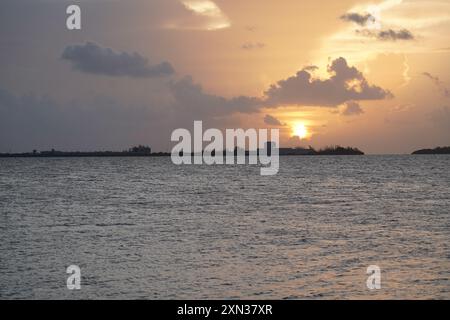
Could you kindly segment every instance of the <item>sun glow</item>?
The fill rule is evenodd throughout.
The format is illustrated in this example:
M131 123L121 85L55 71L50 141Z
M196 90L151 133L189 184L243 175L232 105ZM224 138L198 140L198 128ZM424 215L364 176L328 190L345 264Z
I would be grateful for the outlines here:
M303 139L309 136L308 130L305 124L301 122L297 122L299 123L295 123L293 127L292 126L293 136L297 136L301 139Z

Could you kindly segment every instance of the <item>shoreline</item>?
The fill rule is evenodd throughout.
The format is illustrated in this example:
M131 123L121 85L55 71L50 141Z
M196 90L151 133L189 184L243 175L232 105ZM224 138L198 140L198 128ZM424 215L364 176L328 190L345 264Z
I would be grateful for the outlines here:
M160 153L156 153L154 154L135 154L131 155L123 154L114 154L102 155L94 154L90 155L86 154L55 155L41 155L19 154L0 154L0 159L13 158L136 158L140 157L149 158L170 157L172 154ZM362 155L348 154L280 154L279 157L288 157L290 156L299 157L330 156L419 156L442 155L447 155L445 154L413 154L405 153L403 154L366 154ZM192 157L195 155L191 155Z

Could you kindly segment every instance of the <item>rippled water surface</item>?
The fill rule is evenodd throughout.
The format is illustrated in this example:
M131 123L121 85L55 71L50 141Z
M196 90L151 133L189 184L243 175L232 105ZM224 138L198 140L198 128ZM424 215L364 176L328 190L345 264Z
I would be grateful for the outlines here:
M180 299L222 298L278 299L436 298L450 298L450 156L289 157L282 157L278 176L261 177L256 166L173 166L168 158L132 158L0 159L0 298L18 298L69 299L73 298ZM366 267L378 264L382 273L382 289L371 291L366 288ZM66 287L66 268L73 264L81 266L81 290L69 291Z

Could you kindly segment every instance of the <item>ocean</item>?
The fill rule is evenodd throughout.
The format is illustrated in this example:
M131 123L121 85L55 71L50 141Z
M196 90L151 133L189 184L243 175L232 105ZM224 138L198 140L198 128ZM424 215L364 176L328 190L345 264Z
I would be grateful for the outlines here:
M281 156L279 175L261 177L258 165L191 165L175 166L168 157L118 158L25 158L0 159L0 298L5 299L366 299L450 299L450 155L403 156ZM81 290L68 290L66 267L77 264L81 271ZM367 286L367 267L377 265L381 272L381 289L371 290Z

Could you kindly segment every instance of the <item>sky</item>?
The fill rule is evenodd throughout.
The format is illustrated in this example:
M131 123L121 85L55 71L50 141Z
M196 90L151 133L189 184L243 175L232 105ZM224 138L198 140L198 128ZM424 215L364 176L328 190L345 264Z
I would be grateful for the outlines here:
M280 128L280 143L283 147L340 145L357 147L369 154L404 154L423 148L450 145L450 0L389 0L371 1L349 0L97 0L1 0L0 5L0 152L25 152L33 150L123 150L138 144L150 145L154 151L170 151L173 145L169 137L175 128L192 129L194 120L203 120L203 128ZM73 3L81 7L81 30L68 30L66 8Z

